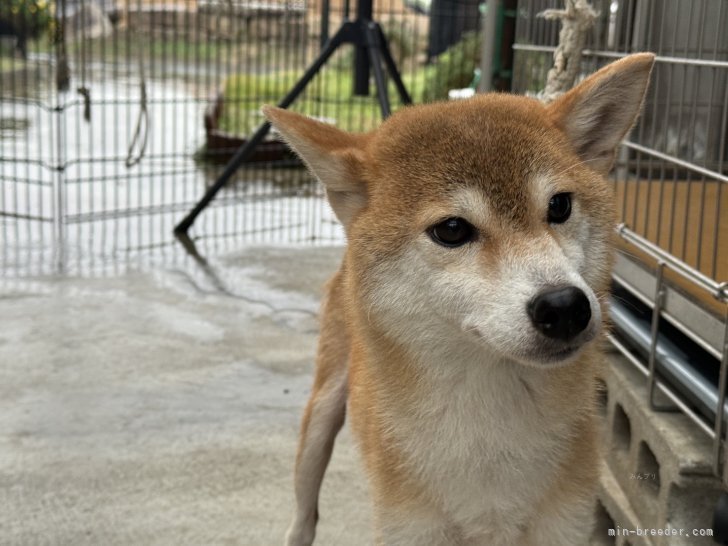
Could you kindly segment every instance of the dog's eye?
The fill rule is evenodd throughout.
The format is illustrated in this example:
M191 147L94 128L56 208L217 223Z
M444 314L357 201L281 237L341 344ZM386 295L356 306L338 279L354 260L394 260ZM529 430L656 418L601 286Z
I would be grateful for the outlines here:
M429 231L430 237L437 243L443 246L450 247L458 247L468 242L473 239L475 230L472 225L462 218L449 218L431 227Z
M557 224L565 222L569 217L571 213L571 193L560 193L554 195L549 201L547 218L549 223L555 223Z

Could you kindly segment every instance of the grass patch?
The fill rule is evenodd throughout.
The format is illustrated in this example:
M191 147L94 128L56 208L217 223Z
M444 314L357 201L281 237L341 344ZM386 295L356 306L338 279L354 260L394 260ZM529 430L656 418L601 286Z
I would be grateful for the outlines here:
M353 78L351 69L328 69L313 80L302 97L292 105L291 110L328 121L347 131L369 131L381 123L381 113L373 85L371 97L353 96ZM279 72L270 74L235 74L227 78L223 87L225 102L219 122L220 129L238 135L250 134L263 120L259 110L262 104L275 104L287 93L301 76L301 72ZM429 66L411 74L404 74L403 80L415 103L423 102L425 86L429 72ZM393 111L401 106L394 84L390 82L387 89Z
M428 74L424 99L426 101L438 100L440 98L446 98L450 89L459 89L469 86L474 78L474 70L480 63L480 55L482 50L480 33L468 32L463 35L461 40L448 48L438 59L432 70Z
M13 58L8 56L0 55L0 73L7 72L14 70L21 66L20 62Z

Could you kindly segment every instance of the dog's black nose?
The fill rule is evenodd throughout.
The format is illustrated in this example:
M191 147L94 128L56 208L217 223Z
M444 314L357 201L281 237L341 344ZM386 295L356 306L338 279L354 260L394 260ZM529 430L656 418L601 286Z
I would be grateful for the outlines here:
M533 323L538 330L548 337L565 341L572 339L585 330L591 318L591 312L589 300L582 290L573 286L568 286L546 290L534 297L527 306L528 313Z

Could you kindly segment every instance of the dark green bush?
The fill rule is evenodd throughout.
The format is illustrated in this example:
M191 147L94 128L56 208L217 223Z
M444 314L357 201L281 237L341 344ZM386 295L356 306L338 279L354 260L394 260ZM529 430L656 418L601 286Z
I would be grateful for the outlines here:
M16 34L21 34L28 38L35 38L39 36L50 27L53 17L51 6L47 0L3 0L0 3L0 24L7 31L12 31Z
M434 70L428 73L424 91L424 101L438 100L447 98L449 90L467 87L473 82L475 68L479 67L481 52L481 42L479 33L475 32L464 33L461 40L449 48L435 60Z

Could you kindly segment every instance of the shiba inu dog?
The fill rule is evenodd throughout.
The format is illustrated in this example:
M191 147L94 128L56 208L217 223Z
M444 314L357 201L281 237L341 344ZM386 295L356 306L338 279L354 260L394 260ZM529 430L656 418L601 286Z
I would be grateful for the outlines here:
M286 110L264 107L267 117L325 186L330 204L346 230L348 244L343 263L330 282L324 306L314 387L303 418L295 475L296 513L286 539L289 546L309 545L314 541L320 485L347 408L363 457L373 500L376 543L396 546L454 545L583 546L589 542L599 468L598 442L594 412L596 372L601 361L599 340L605 318L615 220L610 187L605 177L613 162L617 145L636 121L645 93L655 56L646 53L629 56L604 68L546 107L534 99L502 94L481 95L468 100L403 108L369 134L350 134Z

